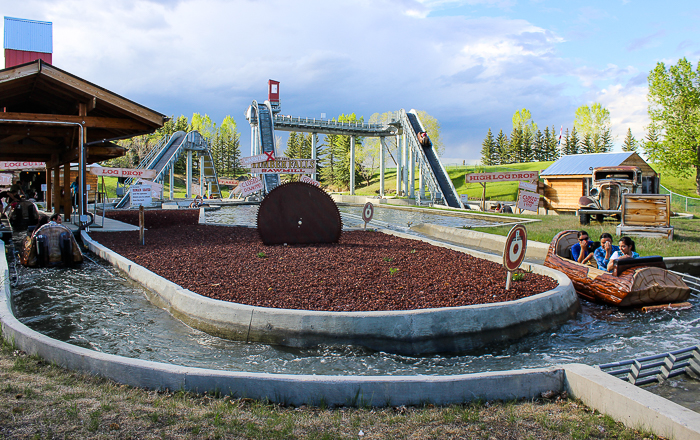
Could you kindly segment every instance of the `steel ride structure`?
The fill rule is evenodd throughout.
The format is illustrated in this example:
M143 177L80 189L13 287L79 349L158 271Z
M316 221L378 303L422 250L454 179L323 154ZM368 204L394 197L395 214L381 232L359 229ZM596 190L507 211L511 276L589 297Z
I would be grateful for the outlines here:
M420 142L417 134L425 131L416 110L392 112L385 123L374 124L294 117L277 114L279 107L267 101L263 105L253 101L245 115L251 125L251 156L274 150L274 130L312 133L312 159L317 159L316 134L331 134L351 136L351 166L355 164L354 157L355 137L379 137L381 142L380 159L380 195L384 195L384 181L386 137L395 135L399 148L397 160L397 186L405 195L416 198L419 202L424 201L456 208L464 208L461 199L444 167L431 144L424 146ZM265 174L265 181L267 192L279 185L279 175ZM416 196L414 189L415 169L418 164L420 190ZM350 171L351 194L354 194L354 172ZM424 194L426 189L429 194L426 201Z
M192 131L188 133L179 130L170 136L164 136L139 164L137 169L149 169L157 171L152 181L163 184L166 175L169 175L170 199L173 199L174 177L174 166L181 154L187 153L187 176L186 180L187 192L187 198L191 198L192 166L193 151L198 153L200 164L200 194L206 185L211 198L220 198L221 194L216 171L208 142L198 131ZM128 189L123 197L114 207L118 208L127 207L130 202L130 194L131 186L136 182L130 178L125 181L125 185Z

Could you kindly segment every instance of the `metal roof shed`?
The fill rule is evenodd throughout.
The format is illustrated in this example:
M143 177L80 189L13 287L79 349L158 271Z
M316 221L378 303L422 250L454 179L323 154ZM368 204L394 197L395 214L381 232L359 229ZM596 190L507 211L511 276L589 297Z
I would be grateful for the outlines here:
M588 194L591 182L592 169L605 166L635 166L640 168L642 172L643 185L654 187L654 179L658 179L657 173L636 152L616 152L612 153L600 153L571 155L562 157L540 173L540 177L544 179L544 205L546 209L562 212L573 212L577 210L579 198Z

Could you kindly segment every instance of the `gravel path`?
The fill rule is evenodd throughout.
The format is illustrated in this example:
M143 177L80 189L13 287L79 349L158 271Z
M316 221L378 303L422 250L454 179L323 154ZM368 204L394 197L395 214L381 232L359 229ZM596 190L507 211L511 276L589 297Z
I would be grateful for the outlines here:
M206 225L188 226L181 225L148 230L145 235L146 246L138 245L138 232L96 232L90 233L97 241L135 262L191 291L211 298L264 307L332 311L377 311L406 310L490 303L519 299L552 289L557 285L553 278L526 272L523 280L513 282L510 291L505 291L506 272L502 265L422 242L369 231L344 231L338 244L279 246L264 246L255 229Z

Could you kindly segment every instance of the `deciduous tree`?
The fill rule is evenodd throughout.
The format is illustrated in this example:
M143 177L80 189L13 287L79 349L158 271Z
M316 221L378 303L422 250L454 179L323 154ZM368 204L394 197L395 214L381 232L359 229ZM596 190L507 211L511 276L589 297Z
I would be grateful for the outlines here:
M688 177L695 170L696 192L700 195L700 61L696 69L686 58L681 58L678 63L667 68L664 63L659 62L649 75L648 112L653 126L661 130L658 141L645 143L645 151L651 160L662 163L675 176Z

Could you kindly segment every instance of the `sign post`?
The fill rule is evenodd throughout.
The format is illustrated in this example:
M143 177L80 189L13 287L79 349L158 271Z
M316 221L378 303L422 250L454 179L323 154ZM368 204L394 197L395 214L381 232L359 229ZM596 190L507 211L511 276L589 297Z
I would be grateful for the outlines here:
M520 224L516 224L510 231L507 237L503 254L503 263L507 271L506 290L510 289L512 277L512 272L516 270L522 263L525 257L527 245L527 232L524 226Z
M364 228L366 231L366 226L371 220L373 216L374 208L373 204L371 202L367 202L364 207L362 217L364 221Z

